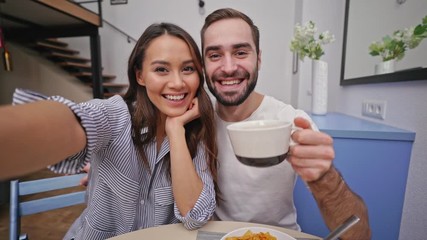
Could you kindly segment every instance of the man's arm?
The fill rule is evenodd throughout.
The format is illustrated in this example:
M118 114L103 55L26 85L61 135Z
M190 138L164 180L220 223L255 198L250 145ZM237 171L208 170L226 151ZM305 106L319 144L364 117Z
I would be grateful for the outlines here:
M336 228L352 215L358 216L361 220L340 237L341 239L362 240L370 239L371 233L369 225L367 209L362 199L350 189L332 163L335 156L332 137L325 133L317 131L313 131L309 121L303 118L296 118L294 121L296 126L302 129L293 132L292 138L297 144L290 147L290 154L288 160L297 174L307 183L316 201L328 228L332 230Z
M307 183L316 201L328 228L332 230L336 228L352 215L357 215L361 220L341 236L341 239L355 239L366 240L371 238L371 234L368 217L368 211L364 203L363 199L353 192L345 182L340 173L332 166L322 177L315 181L309 182Z

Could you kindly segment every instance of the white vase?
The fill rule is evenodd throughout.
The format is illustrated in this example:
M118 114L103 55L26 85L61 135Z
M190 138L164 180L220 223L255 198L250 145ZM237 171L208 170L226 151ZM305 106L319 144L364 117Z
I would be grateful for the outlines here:
M390 60L376 64L375 67L375 74L381 74L390 73L395 71L395 60L393 59L391 60Z
M327 112L328 85L328 63L320 60L313 60L312 63L312 113L318 115L325 115Z

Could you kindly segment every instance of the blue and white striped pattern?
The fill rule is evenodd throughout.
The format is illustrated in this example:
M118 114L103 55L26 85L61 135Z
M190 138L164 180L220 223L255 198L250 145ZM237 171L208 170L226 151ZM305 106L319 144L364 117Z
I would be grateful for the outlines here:
M53 171L63 173L75 173L80 172L87 162L91 163L90 179L87 192L87 207L81 215L74 223L66 235L64 239L104 239L136 230L166 224L182 222L186 228L191 229L199 228L209 220L215 209L216 204L213 180L209 170L203 146L198 146L198 151L193 161L197 172L204 183L204 187L194 207L185 217L181 215L174 201L168 164L164 159L170 150L168 137L165 138L158 153L156 151L156 144L155 140L145 147L151 170L146 168L139 158L131 137L131 118L127 106L121 97L117 96L104 100L96 99L78 104L59 96L47 97L33 92L17 89L14 95L14 103L19 104L46 99L60 102L68 106L80 120L87 136L87 145L84 150L55 165L48 167Z

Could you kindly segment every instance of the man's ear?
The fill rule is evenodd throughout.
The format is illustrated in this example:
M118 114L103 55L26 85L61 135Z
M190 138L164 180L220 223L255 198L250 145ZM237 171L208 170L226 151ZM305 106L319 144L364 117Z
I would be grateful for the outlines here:
M261 66L261 55L262 51L260 49L257 57L258 65L258 72L260 70Z
M142 71L138 70L135 71L135 76L137 81L139 85L144 86L145 86L145 81L143 77L142 76Z

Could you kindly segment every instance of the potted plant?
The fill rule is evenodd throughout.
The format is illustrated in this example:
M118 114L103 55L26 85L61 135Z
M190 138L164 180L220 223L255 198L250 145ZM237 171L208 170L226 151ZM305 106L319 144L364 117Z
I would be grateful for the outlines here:
M323 45L333 42L335 40L334 36L327 31L320 33L317 37L315 36L317 29L313 21L308 21L305 25L301 26L298 22L294 28L295 34L291 41L290 48L291 52L297 53L302 62L306 56L314 60L320 60L320 56L324 55Z
M369 47L370 55L375 56L380 56L382 60L382 63L376 66L376 74L385 73L394 71L394 67L395 61L401 60L405 56L405 52L409 49L413 49L419 45L423 39L427 37L427 16L423 18L422 23L414 27L405 28L404 30L398 30L394 32L391 36L387 35L381 39L383 41L376 41L372 43Z
M334 35L327 31L323 32L316 36L317 29L313 21L309 21L302 27L298 22L294 28L295 34L290 43L290 49L293 53L297 53L301 61L303 61L305 57L312 59L312 113L314 114L323 115L327 113L327 98L328 94L327 90L328 72L328 64L320 59L325 53L322 46L332 42L335 40Z

